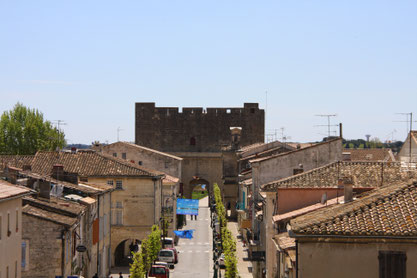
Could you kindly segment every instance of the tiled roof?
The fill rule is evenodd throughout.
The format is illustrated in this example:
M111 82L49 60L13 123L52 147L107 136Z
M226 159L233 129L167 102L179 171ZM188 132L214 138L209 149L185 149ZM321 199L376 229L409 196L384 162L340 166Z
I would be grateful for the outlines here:
M341 197L335 198L328 200L325 204L319 203L305 207L282 214L274 215L272 219L275 223L276 222L287 220L316 210L321 209L330 205L338 204L339 203L344 201L344 197L343 196Z
M352 179L354 183L354 187L370 187L372 188L394 183L400 181L407 181L412 178L417 178L417 171L404 171L399 162L346 162L339 161L302 173L262 185L262 190L273 192L280 188L322 188L337 187L339 178L348 177Z
M350 161L384 161L395 160L395 159L392 153L391 149L383 148L379 149L375 148L371 149L345 149L343 150L343 154L348 153L350 154Z
M44 175L50 175L55 164L60 164L64 166L64 171L68 172L77 173L81 176L93 177L110 176L146 176L151 177L160 175L154 171L148 170L129 162L110 156L90 151L88 152L80 151L76 153L62 152L38 152L32 162L32 171Z
M46 210L43 209L38 207L32 206L28 204L29 205L25 205L22 209L22 213L31 216L35 217L58 224L63 225L67 227L71 227L73 225L77 222L77 218L64 215Z
M103 145L103 149L110 147L117 144L120 145L125 145L125 146L134 148L142 150L146 150L146 151L155 153L160 155L169 157L176 160L183 160L183 159L177 156L163 152L159 151L149 148L139 145L130 142L126 142L120 141L119 142L115 142L115 143L104 146Z
M41 208L41 209L57 213L71 217L76 217L84 211L85 207L78 203L60 198L55 197L51 196L49 200L44 198L24 197L23 202L25 205L30 204L31 206Z
M67 188L69 188L80 191L87 194L100 194L98 193L109 191L113 189L111 186L103 184L95 184L87 183L83 182L78 184L75 184L63 181L59 181L51 177L46 175L42 175L28 171L19 171L20 175L24 177L29 177L34 179L38 179L61 185Z
M280 248L280 249L285 250L291 248L295 248L296 244L295 243L295 239L288 236L290 235L286 232L285 233L281 233L274 236L274 239L277 244Z
M296 152L303 151L309 148L312 148L327 144L329 144L336 141L340 141L343 139L339 138L336 138L331 140L323 142L322 142L303 148L302 148L287 152L273 155L261 158L251 160L250 162L252 163L259 162L271 159L279 156L283 156L295 153Z
M248 145L241 147L240 151L245 152L249 151L260 146L265 145L265 143L259 142L257 143L253 143L255 144Z
M23 187L14 185L6 181L0 179L0 202L7 199L26 195L30 194L31 190Z
M34 155L0 155L0 165L3 169L6 166L16 167L19 168L23 168L24 165L31 165Z
M380 188L364 194L364 196L354 201L325 208L296 218L291 221L291 229L295 236L300 235L319 235L323 236L330 235L359 236L417 236L417 181L410 184L401 183Z

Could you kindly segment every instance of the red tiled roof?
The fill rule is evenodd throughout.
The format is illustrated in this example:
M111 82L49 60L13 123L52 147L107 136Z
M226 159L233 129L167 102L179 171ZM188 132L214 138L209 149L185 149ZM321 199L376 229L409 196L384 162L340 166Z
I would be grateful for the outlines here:
M59 164L63 165L66 172L78 173L81 176L93 177L106 176L146 176L151 177L160 175L157 172L145 169L123 160L110 156L89 151L89 152L80 151L76 153L62 152L38 152L32 162L32 171L44 175L50 175L55 164Z
M379 149L376 148L372 149L345 149L343 150L343 154L351 153L350 154L350 161L386 161L395 160L395 159L392 153L391 149L383 148Z
M27 215L35 217L58 224L68 227L70 227L76 223L77 222L77 218L63 215L58 213L52 212L38 207L32 206L28 204L29 205L25 205L22 209L22 214Z
M304 215L291 220L291 228L295 236L300 235L318 235L322 236L331 235L360 236L417 236L417 181L410 184L398 184L382 187L365 194L360 198L351 202L321 209Z
M0 155L0 165L3 169L6 166L14 167L19 168L23 168L24 165L31 165L34 155Z

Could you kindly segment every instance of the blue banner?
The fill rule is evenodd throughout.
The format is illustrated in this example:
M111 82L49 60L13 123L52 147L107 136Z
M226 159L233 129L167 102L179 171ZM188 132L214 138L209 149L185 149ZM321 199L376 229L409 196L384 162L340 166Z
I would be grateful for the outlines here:
M174 231L174 234L178 236L180 238L186 238L190 239L193 238L193 234L194 230L183 230L179 231Z
M199 200L195 199L177 199L177 214L184 215L198 215L198 212Z

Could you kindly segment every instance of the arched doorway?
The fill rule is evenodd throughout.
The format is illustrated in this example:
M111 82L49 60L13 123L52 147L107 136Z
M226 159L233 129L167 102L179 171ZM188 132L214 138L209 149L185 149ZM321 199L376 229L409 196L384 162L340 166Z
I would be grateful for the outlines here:
M115 260L115 265L116 267L125 266L129 266L132 262L132 257L131 252L136 252L140 251L141 241L137 239L126 239L118 244L115 250L114 258Z
M209 194L210 189L210 185L208 181L204 179L199 178L195 178L191 181L190 182L190 188L192 189L191 194L191 199L201 199L207 197Z

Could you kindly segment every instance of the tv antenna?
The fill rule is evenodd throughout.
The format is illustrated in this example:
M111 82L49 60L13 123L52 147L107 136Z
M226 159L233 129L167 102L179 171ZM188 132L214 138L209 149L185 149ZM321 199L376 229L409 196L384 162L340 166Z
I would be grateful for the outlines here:
M328 137L330 137L331 133L331 127L334 126L339 126L337 125L331 125L331 117L335 117L338 115L336 114L318 114L314 116L321 117L327 117L327 125L315 125L316 127L327 126L328 132Z
M413 113L411 112L409 113L395 113L398 115L405 115L406 117L406 121L394 121L397 122L407 122L407 128L409 123L409 128L407 131L407 135L410 134L409 143L409 162L411 162L412 156L412 140L411 135L413 119Z
M123 131L123 128L122 130L119 126L117 129L117 142L119 142L119 135L120 131Z
M68 124L63 120L55 120L52 122L56 125L58 134L57 135L57 150L59 150L59 147L58 146L61 134L61 126L66 125Z

